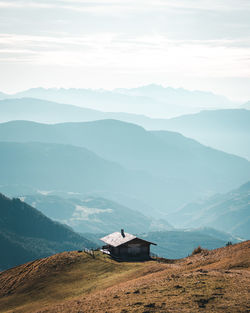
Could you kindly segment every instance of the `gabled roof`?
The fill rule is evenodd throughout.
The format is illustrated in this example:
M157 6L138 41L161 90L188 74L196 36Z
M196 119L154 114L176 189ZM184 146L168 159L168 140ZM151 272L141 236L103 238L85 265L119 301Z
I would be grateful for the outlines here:
M124 233L125 236L123 237L121 233L122 232L115 232L113 233L108 235L102 238L100 238L100 240L111 246L116 247L117 247L130 241L136 239L138 239L142 241L146 242L150 244L157 245L153 243L137 237L133 235L128 233Z

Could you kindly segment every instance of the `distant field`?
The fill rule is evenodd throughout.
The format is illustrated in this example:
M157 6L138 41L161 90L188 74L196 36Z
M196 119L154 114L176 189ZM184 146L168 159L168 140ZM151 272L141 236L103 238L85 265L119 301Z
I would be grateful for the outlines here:
M250 260L250 240L242 243L210 251L205 250L201 253L179 260L171 260L161 259L140 263L116 262L97 251L95 259L83 252L66 252L47 258L28 263L1 273L0 278L0 312L38 312L139 312L202 312L249 312Z

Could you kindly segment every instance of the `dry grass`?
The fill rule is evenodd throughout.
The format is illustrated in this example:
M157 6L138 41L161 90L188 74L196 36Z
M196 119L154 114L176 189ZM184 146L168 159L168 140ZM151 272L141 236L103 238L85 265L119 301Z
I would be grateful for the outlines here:
M202 252L181 260L167 263L160 263L153 261L142 263L117 263L100 254L95 260L86 255L74 252L61 254L45 259L24 265L5 272L0 275L0 293L2 297L0 301L1 312L109 312L136 312L140 313L157 312L250 312L249 299L250 271L250 241L215 250Z
M45 305L59 303L63 300L68 299L93 292L97 290L104 289L108 287L141 275L146 275L148 271L155 271L163 266L151 262L143 263L122 263L116 262L98 252L95 259L85 253L71 252L65 252L51 257L39 260L22 265L4 272L0 274L0 312L12 312L13 308L17 312L32 312L38 308Z
M199 246L192 251L192 255L198 254L203 252L204 253L205 253L209 250L205 249L204 249L200 246Z

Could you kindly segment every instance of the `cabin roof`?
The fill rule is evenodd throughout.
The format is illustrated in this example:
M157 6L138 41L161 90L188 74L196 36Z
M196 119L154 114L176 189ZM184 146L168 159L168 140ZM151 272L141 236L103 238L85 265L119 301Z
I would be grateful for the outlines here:
M156 244L145 240L137 237L134 235L127 233L124 232L124 236L122 236L121 232L114 232L102 238L100 238L100 240L111 246L116 247L126 243L135 239L138 239L142 241L146 242L150 244L156 245Z

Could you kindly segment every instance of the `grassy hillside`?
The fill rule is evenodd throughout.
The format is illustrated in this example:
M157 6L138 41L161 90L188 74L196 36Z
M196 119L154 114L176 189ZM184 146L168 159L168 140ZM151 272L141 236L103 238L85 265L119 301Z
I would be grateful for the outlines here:
M181 312L198 312L202 311L211 312L248 312L248 297L250 257L250 241L211 251L205 251L181 260L163 260L135 263L117 262L112 260L107 256L97 253L94 259L85 253L69 252L56 255L48 258L25 264L1 273L0 278L0 312L33 312L91 312Z
M132 278L140 276L144 273L151 270L152 262L148 264L140 263L120 263L113 260L97 251L94 259L89 255L85 253L71 252L66 252L44 259L35 261L4 272L0 274L0 307L5 310L12 307L21 306L20 312L24 312L28 311L31 305L32 310L40 306L40 300L42 304L57 302L67 298L70 298L93 292L97 290L101 290ZM37 295L37 288L41 290ZM10 297L2 297L10 294ZM25 301L23 297L25 294Z
M17 199L10 199L0 194L0 249L2 252L0 260L0 270L15 266L19 264L66 250L83 249L83 247L92 247L96 245L81 236L75 233L69 228L57 222L52 221L40 212L27 204Z

